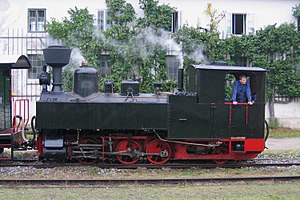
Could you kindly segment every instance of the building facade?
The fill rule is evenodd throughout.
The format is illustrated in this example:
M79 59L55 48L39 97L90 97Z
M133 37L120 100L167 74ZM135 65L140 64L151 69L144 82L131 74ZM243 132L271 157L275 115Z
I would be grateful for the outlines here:
M35 102L38 100L41 89L37 78L42 69L43 63L42 49L48 46L50 42L49 36L46 32L44 26L51 18L62 19L68 15L67 11L71 8L87 8L94 15L95 21L95 26L99 31L108 29L111 25L107 20L107 15L106 0L68 0L62 1L54 0L50 1L42 0L0 0L0 63L5 61L5 56L14 55L26 55L30 60L32 67L30 70L25 69L19 70L11 70L11 91L12 99L25 98L30 98L31 115L35 115ZM299 20L292 16L292 7L296 6L300 2L297 0L246 0L241 1L235 0L159 0L159 4L167 4L177 9L172 16L173 19L170 25L170 32L176 32L179 28L185 24L191 26L205 29L209 29L209 17L204 11L207 7L208 3L211 3L213 8L224 15L218 26L218 30L222 39L234 35L239 35L251 33L270 24L281 24L287 22L293 22L297 24ZM108 55L105 53L99 67L99 73L104 74L109 73L109 68ZM139 8L139 0L127 0L135 9L138 16L142 16L143 12ZM177 67L169 69L169 77L174 79ZM166 59L170 66L174 66L174 61L171 56ZM3 74L3 84L6 83ZM299 117L296 124L300 124ZM296 118L296 116L290 116L289 118ZM292 128L300 128L299 125Z

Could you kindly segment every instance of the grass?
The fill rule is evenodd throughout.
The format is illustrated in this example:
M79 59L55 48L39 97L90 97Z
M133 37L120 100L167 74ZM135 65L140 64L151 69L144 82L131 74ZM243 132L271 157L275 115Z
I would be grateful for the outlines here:
M300 130L295 130L283 128L278 128L276 129L270 129L270 132L269 137L272 138L285 138L296 137L300 137Z
M289 158L299 158L300 156L300 150L266 150L262 153L265 154L273 155L277 156L279 155L288 159Z
M89 188L14 188L10 189L0 188L0 200L13 199L18 199L27 200L41 199L39 200L48 199L75 199L73 200L82 199L120 199L124 200L129 199L161 199L165 200L172 199L238 199L255 200L268 199L272 200L283 199L300 199L300 184L295 183L291 184L286 183L248 184L247 185L240 183L232 184L223 184L210 184L204 185L198 184L176 185L125 185L116 187L112 187L108 185L100 185Z

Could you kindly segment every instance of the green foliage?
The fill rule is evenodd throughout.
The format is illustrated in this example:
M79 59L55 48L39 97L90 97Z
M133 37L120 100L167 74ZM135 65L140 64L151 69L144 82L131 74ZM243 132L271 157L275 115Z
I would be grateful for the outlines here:
M273 118L275 119L270 119L269 124L269 128L272 129L278 129L279 127L279 122L277 118Z
M299 4L294 7L292 9L293 16L296 16L294 17L299 18L300 16L300 4Z
M89 14L87 8L81 9L76 8L68 10L69 18L64 18L61 22L54 19L47 23L46 28L50 35L60 39L68 46L79 48L84 56L92 66L98 66L103 51L108 51L110 55L111 73L106 77L101 77L99 83L102 89L105 78L115 81L115 91L119 91L121 80L131 78L141 82L141 92L152 92L152 84L155 82L162 82L163 88L171 92L176 85L176 81L167 81L166 50L163 46L156 41L163 33L160 29L169 30L172 19L172 14L176 9L164 4L160 5L157 0L139 0L140 7L144 12L144 17L137 18L132 5L123 0L107 0L108 13L111 29L95 34L95 31L93 15ZM296 73L296 64L300 62L300 32L296 28L294 24L270 25L265 28L258 30L256 34L244 35L237 37L234 36L221 40L217 31L218 20L222 19L222 15L218 12L210 7L205 10L213 21L211 31L203 32L196 28L185 25L177 32L172 36L177 43L182 45L185 57L184 64L201 63L223 60L232 65L234 64L234 59L245 57L249 60L250 65L262 67L269 70L267 77L269 96L273 98L275 93L283 95L294 96L300 96L300 75ZM299 5L293 8L293 14L298 16ZM151 41L145 37L150 33L155 38ZM68 82L64 87L70 89L70 85ZM66 74L67 80L71 80L70 76ZM203 54L199 53L199 50L203 50Z
M133 79L138 80L141 84L140 91L145 92L152 92L154 82L163 82L167 80L167 70L165 60L166 52L161 45L146 38L148 36L157 37L160 33L159 28L165 28L165 24L172 24L167 21L172 15L170 14L171 8L167 9L168 6L164 5L160 6L155 1L142 1L143 5L147 5L144 10L145 14L144 18L136 19L134 10L130 4L125 4L125 1L121 0L112 0L107 2L109 13L114 13L110 19L113 26L111 29L104 31L104 34L109 42L107 46L110 53L111 69L111 74L108 78L114 81L115 85L115 91L119 91L121 80L128 79ZM153 19L153 15L149 15L149 10L155 10L160 12L160 18ZM149 26L157 28L155 32L148 29ZM147 26L142 24L142 22L147 22ZM155 76L150 72L154 72Z
M275 94L290 96L300 96L300 74L296 74L296 64L300 62L300 32L296 30L295 25L286 23L278 26L274 25L270 25L263 29L258 30L256 34L252 34L239 36L233 36L223 40L219 39L219 34L214 27L213 32L201 32L197 29L186 25L181 28L174 36L174 37L178 43L182 43L185 55L185 64L189 64L197 62L197 58L191 57L190 56L199 46L203 46L203 51L208 60L211 62L218 60L224 60L230 65L235 65L235 60L233 59L245 58L249 61L251 66L257 66L269 70L267 77L267 96L269 97L270 109L272 109L274 114L274 106L273 106ZM230 98L230 87L226 87L226 96ZM271 119L273 120L275 116L272 113Z
M202 60L205 62L205 59L207 59L211 62L218 60L223 58L222 50L218 47L220 47L221 40L219 38L219 33L215 32L201 32L196 28L185 25L177 32L176 31L173 36L176 41L177 42L182 44L183 50L185 57L185 66L191 63L199 62ZM194 52L203 49L203 55L194 56L190 55L195 55ZM202 56L205 58L201 59L199 59L200 56Z
M226 83L225 86L225 97L229 100L230 100L232 96L232 92L235 79L236 78L232 75L230 74L227 74L225 78Z
M296 29L295 24L283 24L278 27L274 25L267 26L265 29L258 30L256 36L254 43L256 45L254 48L257 53L252 55L254 57L250 57L254 64L270 70L270 73L268 73L268 81L269 87L273 92L272 88L276 89L273 91L278 94L290 96L300 96L300 76L296 72L296 63L300 63L300 51L299 53L300 45L299 46L300 38L300 33Z
M111 28L105 31L104 30L104 35L109 38L112 38L118 40L125 40L130 38L134 33L133 27L131 25L134 21L136 18L134 9L131 4L125 2L127 1L123 0L108 0L107 3L108 13L110 24L112 24Z
M64 18L61 22L56 19L52 18L51 21L46 23L46 29L49 34L55 38L62 40L64 44L70 47L75 48L79 48L83 55L93 67L99 65L99 60L100 54L104 44L100 41L95 39L94 34L94 22L93 15L89 14L88 8L82 9L78 9L76 6L75 9L68 10L69 18Z
M144 15L146 15L142 18L139 18L138 23L141 27L152 27L156 29L160 29L161 28L166 30L170 30L170 27L172 23L172 14L175 10L175 8L169 7L171 6L165 4L161 5L158 5L159 1L155 0L139 0L140 8L144 11Z
M62 80L63 86L63 90L67 92L73 91L72 90L73 84L73 80L74 74L73 70L72 70L67 67L65 67L67 68L63 70L62 75L63 79Z
M87 9L79 9L77 8L68 10L69 18L65 17L61 22L56 19L51 19L51 21L47 22L46 29L50 35L63 41L67 46L79 48L85 58L91 66L97 67L101 58L101 53L108 50L110 57L111 73L105 77L101 77L99 80L100 89L103 89L104 80L113 80L115 84L114 92L119 92L121 81L125 79L132 79L139 80L141 84L141 92L152 92L153 82L162 82L166 89L172 90L175 85L167 82L167 69L165 57L166 51L162 45L139 37L147 31L148 27L153 27L157 31L150 33L157 38L161 33L160 29L168 29L172 21L172 12L176 9L164 4L159 6L158 1L150 0L146 0L140 1L140 5L145 14L142 18L136 19L136 14L132 5L123 0L107 0L108 18L111 28L105 31L95 33L94 20L94 16L89 13ZM67 92L71 90L72 72L65 71L63 74L65 83L64 88ZM143 43L147 54L145 56L139 47Z

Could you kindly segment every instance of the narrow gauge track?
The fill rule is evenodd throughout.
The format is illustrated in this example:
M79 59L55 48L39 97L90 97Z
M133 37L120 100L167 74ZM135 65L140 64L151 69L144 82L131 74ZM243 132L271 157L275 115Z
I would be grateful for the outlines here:
M210 178L161 178L139 179L1 179L0 182L1 187L7 186L10 187L29 187L33 186L44 187L54 186L52 185L63 187L67 187L79 185L87 186L94 185L108 185L133 184L170 184L193 183L212 183L233 182L242 182L246 183L250 182L267 181L300 181L300 176L256 176L254 177L234 177L218 178L214 177Z
M300 165L299 161L298 163L241 163L225 164L221 165L217 164L178 164L179 163L173 164L154 165L152 164L135 164L131 165L113 164L102 164L88 165L84 165L77 163L54 163L50 164L38 163L2 163L1 162L0 167L28 167L43 168L66 167L93 166L106 169L112 168L119 169L129 169L146 168L150 169L171 168L181 169L192 168L201 168L205 169L214 168L238 168L251 167L255 168L266 167L281 167L300 166Z

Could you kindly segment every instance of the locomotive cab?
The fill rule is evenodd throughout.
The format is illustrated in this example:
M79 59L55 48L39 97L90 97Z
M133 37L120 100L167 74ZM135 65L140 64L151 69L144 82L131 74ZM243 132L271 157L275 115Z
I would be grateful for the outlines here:
M222 141L229 144L228 151L245 152L260 152L264 150L264 130L265 108L265 91L264 87L266 70L256 67L241 67L225 66L203 65L193 65L186 68L185 83L185 87L187 96L175 95L170 95L170 126L169 139L181 139L192 138L197 139L201 138L210 141ZM253 105L249 105L245 102L234 105L231 100L232 83L242 74L246 76L251 86L252 99L255 100Z

